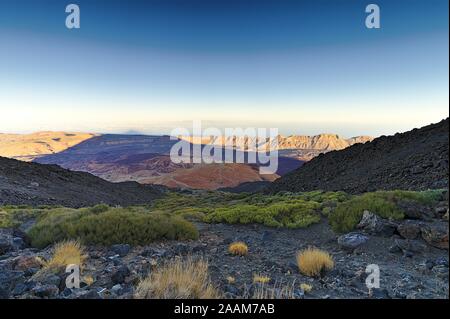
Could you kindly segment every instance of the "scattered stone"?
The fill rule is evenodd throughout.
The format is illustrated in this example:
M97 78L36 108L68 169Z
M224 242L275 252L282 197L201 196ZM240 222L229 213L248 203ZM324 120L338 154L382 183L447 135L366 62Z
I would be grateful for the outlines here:
M47 298L54 297L58 294L59 290L57 286L53 285L44 284L44 285L39 284L33 288L31 292L36 296L42 298Z
M40 268L41 264L38 259L34 256L30 256L24 255L26 256L20 256L13 260L13 269L22 271L26 271L27 269L34 268Z
M90 290L89 290L85 293L79 296L79 299L102 299L102 298L96 290L92 289Z
M433 262L437 265L448 267L449 267L449 262L447 258L443 257L439 257Z
M130 271L128 267L126 265L122 265L124 266L119 267L113 274L111 278L113 284L120 284L124 283L127 276L130 275Z
M368 237L362 234L353 232L338 237L338 245L343 249L347 251L353 251L360 246L364 244L368 241Z
M14 296L18 296L24 294L30 288L24 283L18 283L14 288L12 292L13 297Z
M429 207L421 204L414 201L400 201L397 205L403 212L405 216L406 219L418 219L427 221L431 221L434 215L432 209Z
M425 244L418 240L399 239L395 239L395 243L405 254L409 256L414 253L423 253L427 248Z
M127 255L130 251L131 250L131 246L128 244L116 244L110 247L111 251L113 251L113 252L121 257L123 257Z
M369 292L369 298L376 299L390 299L390 296L388 290L384 289L371 289Z
M0 299L8 299L10 295L7 289L5 289L1 287L0 288Z
M435 222L425 225L421 230L422 237L428 244L437 248L449 250L448 233L448 224L444 222Z
M414 220L405 220L405 221L398 225L397 230L398 232L403 238L408 239L415 239L420 235L421 231L422 223Z
M367 233L374 235L379 235L388 237L393 235L396 229L396 224L390 221L384 219L371 212L366 210L363 213L361 220L357 226L357 228L362 230Z
M261 237L261 239L264 243L265 242L272 240L272 232L265 230L267 231L264 231Z
M111 288L111 292L115 294L119 294L119 292L122 288L122 285L121 284L117 284L115 285Z
M174 250L175 254L180 255L184 255L189 253L189 248L186 244L182 243L179 243L175 245Z

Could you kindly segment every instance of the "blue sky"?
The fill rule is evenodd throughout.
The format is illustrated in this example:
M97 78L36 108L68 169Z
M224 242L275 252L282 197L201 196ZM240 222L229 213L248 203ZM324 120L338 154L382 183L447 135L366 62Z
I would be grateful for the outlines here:
M201 120L207 125L222 127L278 127L282 134L313 134L331 132L345 136L390 134L435 122L448 116L449 95L448 0L405 0L373 1L351 0L279 1L221 0L209 1L189 0L134 1L56 0L0 0L0 132L29 132L41 130L68 130L72 131L168 133L172 127L189 126L190 120ZM81 11L81 29L69 31L65 26L65 6L70 3L79 4ZM373 2L381 7L381 29L365 29L365 6Z

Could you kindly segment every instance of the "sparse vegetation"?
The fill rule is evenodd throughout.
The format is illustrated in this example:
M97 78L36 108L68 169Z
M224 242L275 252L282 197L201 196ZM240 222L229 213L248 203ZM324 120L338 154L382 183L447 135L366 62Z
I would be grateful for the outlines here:
M0 228L17 227L27 220L31 219L37 216L41 210L39 209L35 209L25 206L4 206L0 208Z
M44 268L56 269L63 268L71 264L79 265L81 267L86 259L86 255L82 246L78 241L71 240L62 242L55 245L53 255L49 261L44 264Z
M276 195L250 194L243 193L237 194L218 192L203 192L199 195L174 193L170 192L163 198L156 200L152 208L157 210L181 215L189 219L200 220L211 223L223 222L232 224L239 223L243 224L256 223L263 224L270 227L283 227L296 228L305 227L320 221L320 211L325 207L334 206L338 203L347 200L350 196L342 192L329 192L316 191L305 193L281 193Z
M235 277L231 276L227 276L226 279L227 283L230 284L234 284L236 281Z
M314 277L320 276L324 271L333 269L334 265L333 259L330 254L322 250L313 248L309 248L298 253L296 257L298 266L301 273L307 276Z
M312 285L304 283L302 283L301 285L300 283L300 288L306 293L307 293L311 292L313 288Z
M347 232L353 230L359 222L363 214L364 210L368 210L384 218L398 220L403 219L404 215L402 210L398 207L398 203L404 201L412 201L427 205L431 204L441 196L442 191L436 190L419 192L407 191L398 191L382 191L367 193L361 195L355 196L347 201L338 204L335 210L329 214L329 221L334 231L339 232Z
M257 283L266 284L270 282L271 278L267 276L259 274L254 274L253 279L253 283Z
M202 260L195 260L191 258L184 259L176 259L171 261L161 268L152 272L150 276L140 282L136 290L135 297L139 299L215 299L221 296L220 292L211 284L208 273L208 265L206 261Z
M233 255L244 256L248 254L248 246L243 242L233 242L235 243L231 243L228 248L229 253Z
M248 296L254 299L295 299L295 295L294 293L295 287L295 283L289 284L278 283L274 283L273 285L262 284L256 285L253 295Z
M143 207L117 208L109 208L105 211L103 207L100 209L94 208L78 209L57 209L46 212L41 215L37 222L29 232L33 246L44 247L53 243L69 239L79 239L82 243L108 245L119 243L128 243L134 245L144 245L158 239L175 239L179 240L194 239L198 238L198 232L194 225L181 217L167 213L151 212Z

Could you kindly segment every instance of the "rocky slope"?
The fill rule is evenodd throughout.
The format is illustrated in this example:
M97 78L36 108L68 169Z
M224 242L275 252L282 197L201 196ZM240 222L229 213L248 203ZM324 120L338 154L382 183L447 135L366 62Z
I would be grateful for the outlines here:
M327 190L340 190L353 193L361 193L366 191L399 189L420 190L431 188L447 188L449 172L449 118L438 123L393 136L382 136L368 143L355 145L340 151L334 151L321 155L306 163L300 168L287 174L273 183L266 192L291 191L306 191L318 189Z
M8 204L17 205L61 205L69 207L75 207L90 206L101 203L113 205L124 205L145 204L160 196L163 190L158 187L141 185L135 182L131 182L114 184L87 173L69 171L54 165L45 165L34 163L29 163L0 157L0 206Z

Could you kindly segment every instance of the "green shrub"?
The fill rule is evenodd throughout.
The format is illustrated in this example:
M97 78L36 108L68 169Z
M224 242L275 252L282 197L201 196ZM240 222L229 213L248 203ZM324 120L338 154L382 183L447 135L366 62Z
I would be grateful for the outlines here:
M104 204L99 204L94 206L90 208L89 207L89 211L95 214L102 213L107 211L111 208L108 205Z
M321 206L315 202L308 202L300 200L282 203L275 203L267 206L249 205L236 205L225 208L218 208L212 213L207 215L204 219L207 222L223 222L232 224L241 223L239 224L259 223L271 227L282 227L295 228L306 227L312 224L320 221L320 217L316 210Z
M25 221L35 217L39 214L40 210L36 209L32 209L26 208L28 209L18 208L17 206L13 207L9 206L10 207L2 207L0 210L0 228L14 227L18 227Z
M417 202L422 204L429 205L436 201L442 195L442 191L430 191L418 192L394 190L396 191L378 191L355 196L349 200L338 204L334 212L329 214L329 221L334 231L339 232L347 232L353 230L362 218L364 210L370 211L383 218L397 220L405 218L403 212L398 206L398 202L409 201Z
M134 245L143 245L148 244L158 239L181 240L198 238L198 232L194 225L179 216L161 213L142 212L141 209L109 208L106 212L93 213L90 208L77 210L71 209L59 209L43 214L29 232L33 247L44 247L50 244L70 239L78 239L85 244L93 244L108 245L120 243L126 243Z

